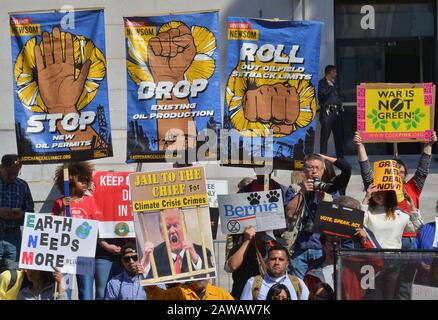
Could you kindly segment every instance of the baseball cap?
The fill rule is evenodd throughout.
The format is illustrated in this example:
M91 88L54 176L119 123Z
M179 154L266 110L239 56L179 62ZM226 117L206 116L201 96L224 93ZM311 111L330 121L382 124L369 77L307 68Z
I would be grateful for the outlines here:
M7 167L8 167L14 164L19 164L16 162L19 162L19 158L18 155L14 154L4 154L1 160L1 165Z
M121 256L124 256L125 254L132 253L137 254L137 252L136 248L134 244L128 243L123 246L121 250Z

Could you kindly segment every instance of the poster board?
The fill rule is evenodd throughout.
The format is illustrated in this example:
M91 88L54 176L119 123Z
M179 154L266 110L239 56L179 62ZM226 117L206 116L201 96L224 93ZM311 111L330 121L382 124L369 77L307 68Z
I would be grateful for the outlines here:
M431 139L434 129L435 105L435 85L431 83L361 83L357 88L357 129L360 133L364 142L426 142Z
M364 212L360 210L328 202L321 201L319 202L315 218L313 232L346 238L351 238L356 232L356 228L363 228Z
M283 202L280 189L263 192L240 193L231 195L218 195L219 208L219 212L221 223L221 229L223 234L240 234L244 232L246 226L252 225L257 232L280 229L286 228L286 222L284 212Z
M65 273L89 275L94 275L95 265L95 255L98 230L98 222L95 220L91 220L58 216L46 214L25 213L21 249L19 261L19 268L54 272L52 266L59 268L61 272Z
M377 190L381 191L385 191L392 190L396 192L397 197L397 201L400 202L404 200L403 187L403 182L399 172L398 163L394 160L383 160L374 162L374 183Z
M181 282L196 279L212 278L216 276L210 220L204 168L197 166L129 174L132 207L134 215L134 223L139 251L139 259L145 268L141 283L147 285L162 283Z
M93 182L94 188L93 195L96 205L99 209L99 214L95 216L99 221L99 238L131 238L135 237L133 217L131 207L131 203L129 191L129 177L130 172L93 171Z

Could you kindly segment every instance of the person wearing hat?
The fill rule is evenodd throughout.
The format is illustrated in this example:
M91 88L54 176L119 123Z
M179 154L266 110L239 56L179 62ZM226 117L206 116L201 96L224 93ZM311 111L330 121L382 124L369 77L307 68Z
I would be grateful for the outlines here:
M128 243L123 246L121 252L121 261L124 271L111 279L106 286L105 296L105 300L146 300L146 294L142 287L140 282L141 278L142 270L140 263L138 261L138 255L134 244Z
M6 154L1 158L0 173L0 259L8 259L18 261L22 237L20 228L23 224L25 212L34 212L34 204L29 186L25 181L19 178L22 164L19 160L18 155L12 154Z

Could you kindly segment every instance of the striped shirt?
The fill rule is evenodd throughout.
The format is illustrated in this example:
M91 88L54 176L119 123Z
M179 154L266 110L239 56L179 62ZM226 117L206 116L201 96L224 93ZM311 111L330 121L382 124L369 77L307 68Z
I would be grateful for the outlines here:
M125 270L123 272L112 278L108 283L106 289L105 296L105 300L146 300L146 294L140 282L140 275L137 275L131 278Z
M26 212L34 212L34 204L28 183L18 177L13 183L6 183L0 178L0 208L9 208L11 209L18 208L25 213ZM24 219L8 220L0 218L0 233L12 233L18 231L23 223Z

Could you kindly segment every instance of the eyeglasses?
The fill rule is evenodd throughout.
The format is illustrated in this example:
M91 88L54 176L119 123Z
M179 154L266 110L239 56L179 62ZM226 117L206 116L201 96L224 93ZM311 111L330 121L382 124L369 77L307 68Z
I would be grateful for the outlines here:
M138 262L138 255L134 255L130 256L127 256L123 257L123 261L126 263L128 263L132 260L131 259L136 262L137 260Z

